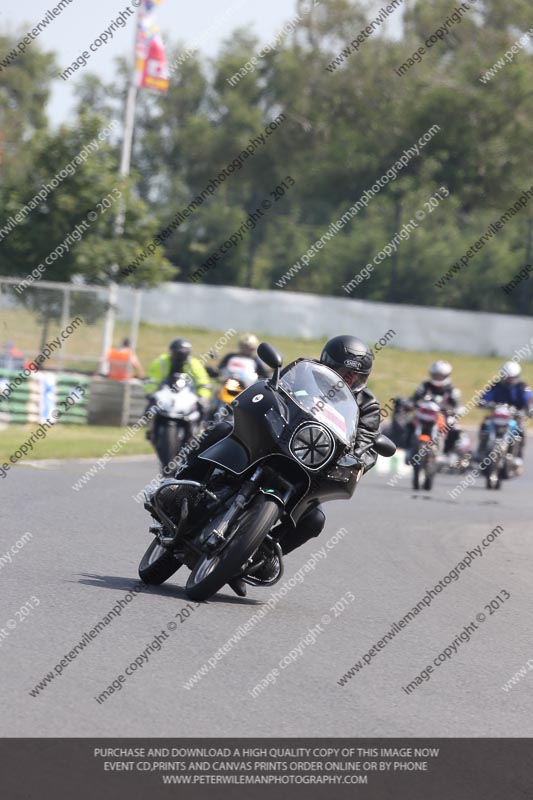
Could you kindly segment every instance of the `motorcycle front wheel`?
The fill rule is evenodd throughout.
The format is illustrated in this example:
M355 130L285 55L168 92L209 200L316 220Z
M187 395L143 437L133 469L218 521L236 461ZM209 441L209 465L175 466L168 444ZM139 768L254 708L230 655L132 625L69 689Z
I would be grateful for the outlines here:
M436 460L434 455L430 454L428 457L424 466L424 490L431 491L433 487L434 478L437 470Z
M497 465L493 465L486 474L486 488L489 490L497 490L501 488L502 471Z
M169 578L179 569L183 562L177 559L171 551L163 547L156 538L154 538L144 555L140 563L138 571L139 576L144 583L151 585L160 585Z
M220 590L223 586L241 573L244 566L249 559L257 550L266 536L278 520L280 515L280 509L277 502L260 494L242 514L238 522L238 531L228 545L217 555L201 557L190 574L186 587L187 596L191 599L197 601L204 601Z
M426 470L424 482L423 486L425 491L431 491L433 487L433 481L434 477L433 473L429 472Z
M175 459L185 440L185 430L183 426L172 422L165 424L159 424L156 436L155 447L158 456L161 463L162 471L166 474L167 468Z

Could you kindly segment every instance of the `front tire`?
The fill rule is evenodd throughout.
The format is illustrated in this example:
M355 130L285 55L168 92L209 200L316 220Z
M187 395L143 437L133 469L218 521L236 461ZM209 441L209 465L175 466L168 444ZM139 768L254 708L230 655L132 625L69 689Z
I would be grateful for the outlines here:
M280 515L280 509L276 501L261 495L252 501L251 505L243 513L238 523L240 529L220 555L202 557L196 564L189 577L186 587L187 596L193 601L203 601L215 594L227 583L240 574L244 565L260 546L266 536L278 520Z
M180 425L171 422L166 424L159 424L156 437L155 448L161 463L163 473L166 474L168 465L174 462L179 451L184 443L185 437L185 429Z
M497 490L501 488L501 479L497 471L493 468L486 476L486 488L489 490Z
M172 552L166 548L162 547L157 538L154 538L144 555L140 563L138 571L139 576L144 583L150 585L160 585L173 575L182 565L183 562L176 558Z

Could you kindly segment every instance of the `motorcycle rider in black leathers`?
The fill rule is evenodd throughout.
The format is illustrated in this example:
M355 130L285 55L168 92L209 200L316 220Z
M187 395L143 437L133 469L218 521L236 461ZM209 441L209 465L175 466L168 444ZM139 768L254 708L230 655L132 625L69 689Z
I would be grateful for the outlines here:
M380 406L374 395L366 386L373 364L373 354L369 347L358 338L350 335L340 335L331 339L325 344L320 357L320 362L334 370L345 382L351 390L359 407L360 417L355 441L353 445L352 455L357 458L364 474L373 467L378 456L371 450L361 454L360 451L373 442L379 430L380 420ZM274 528L273 533L279 541L284 554L288 554L312 538L320 535L325 523L325 516L320 504L302 516L295 527L290 517ZM200 449L190 455L186 464L177 471L176 478L185 478L201 481L210 465L197 457L206 449L230 433L232 429L232 422L222 421L203 439ZM276 573L277 563L271 563L267 561L255 576L267 580ZM228 584L240 596L246 596L246 585L242 579L235 579Z

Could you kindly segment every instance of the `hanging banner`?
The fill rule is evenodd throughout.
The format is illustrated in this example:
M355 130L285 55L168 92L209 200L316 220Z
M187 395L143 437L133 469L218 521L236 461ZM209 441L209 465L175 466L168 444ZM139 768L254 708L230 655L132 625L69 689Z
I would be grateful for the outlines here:
M159 28L155 20L154 8L160 4L161 0L143 0L139 13L136 43L136 86L143 88L147 88L166 93L169 83L169 75L164 46Z

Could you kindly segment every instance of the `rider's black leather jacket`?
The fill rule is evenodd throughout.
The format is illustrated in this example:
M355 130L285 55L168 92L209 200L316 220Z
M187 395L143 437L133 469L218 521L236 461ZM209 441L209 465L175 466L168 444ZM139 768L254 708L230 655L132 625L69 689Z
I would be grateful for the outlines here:
M354 449L354 455L360 458L363 464L365 473L373 467L377 460L377 455L374 451L369 451L360 456L358 451L373 442L379 430L380 424L380 408L379 403L373 393L367 387L354 394L354 395L360 411L360 416Z
M444 411L451 412L455 411L460 404L460 391L451 384L444 387L435 387L430 380L425 380L418 386L411 399L414 404L420 402L425 396L430 395L439 405Z

